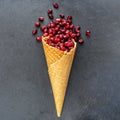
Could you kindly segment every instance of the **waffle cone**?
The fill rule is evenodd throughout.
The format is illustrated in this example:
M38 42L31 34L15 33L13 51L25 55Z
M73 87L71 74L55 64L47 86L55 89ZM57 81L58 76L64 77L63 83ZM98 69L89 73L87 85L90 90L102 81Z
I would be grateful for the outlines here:
M45 41L50 37L43 37L42 42L43 46L46 59L48 68L48 71L50 79L51 84L54 97L55 104L57 113L57 116L60 117L61 115L65 95L68 82L70 72L74 56L74 55L76 48L76 44L75 42L75 47L68 52L62 51L54 47L49 46Z

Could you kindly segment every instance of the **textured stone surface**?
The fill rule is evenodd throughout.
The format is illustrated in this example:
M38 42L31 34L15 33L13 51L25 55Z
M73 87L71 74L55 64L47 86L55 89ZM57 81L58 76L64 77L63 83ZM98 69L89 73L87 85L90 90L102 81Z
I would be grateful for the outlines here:
M59 120L120 120L120 52L120 0L61 0L57 2L60 4L59 10L54 10L54 15L56 16L60 13L65 13L65 15L73 15L75 25L80 24L82 28L82 36L86 43L82 46L78 46L73 65L71 73L64 106L62 116ZM0 120L57 120L57 118L52 93L47 71L47 67L41 44L36 43L33 36L31 35L31 31L34 27L33 25L39 16L44 16L47 18L47 8L51 8L54 1L36 0L0 0ZM91 38L87 39L84 34L86 29L90 29L92 33ZM48 19L45 20L44 24L48 23Z

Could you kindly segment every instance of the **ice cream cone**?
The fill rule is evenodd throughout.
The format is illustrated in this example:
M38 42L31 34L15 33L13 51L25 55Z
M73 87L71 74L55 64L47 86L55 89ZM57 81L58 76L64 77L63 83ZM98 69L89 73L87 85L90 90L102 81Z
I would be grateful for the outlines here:
M74 56L76 48L76 42L74 48L69 51L71 52L62 51L54 47L49 46L45 41L50 37L44 37L43 36L42 41L43 46L46 59L48 68L48 71L50 79L51 84L54 97L55 104L57 113L57 116L60 117L61 115L65 95L68 82L70 72Z

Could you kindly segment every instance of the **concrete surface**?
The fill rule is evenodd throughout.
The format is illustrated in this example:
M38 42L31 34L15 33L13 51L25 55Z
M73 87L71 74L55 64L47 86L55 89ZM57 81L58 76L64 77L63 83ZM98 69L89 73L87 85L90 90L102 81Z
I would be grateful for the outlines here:
M60 4L59 10L54 10L54 16L58 16L59 13L65 13L65 15L72 15L73 17L74 24L80 24L82 28L82 37L85 41L84 46L78 45L71 73L63 110L62 116L59 120L120 120L120 0L61 0L56 2ZM49 1L41 0L0 0L0 120L58 120L55 109L52 93L47 71L47 67L44 54L43 53L43 49L41 44L36 43L35 38L31 34L31 30L34 29L34 23L39 16L45 16L47 18L47 9L52 7L53 0ZM86 29L91 29L92 34L89 40L84 34ZM48 19L45 20L44 24L48 23Z

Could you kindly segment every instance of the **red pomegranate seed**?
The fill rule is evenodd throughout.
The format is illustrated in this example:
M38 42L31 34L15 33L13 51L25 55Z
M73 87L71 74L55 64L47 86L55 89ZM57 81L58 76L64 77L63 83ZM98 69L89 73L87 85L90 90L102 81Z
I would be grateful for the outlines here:
M44 17L39 17L39 19L38 17L39 21L42 21L40 22L44 21Z
M65 33L68 34L71 32L68 30L67 29Z
M73 29L74 27L73 23L72 25L71 23L70 28Z
M77 33L76 36L79 37L80 35L80 33Z
M48 14L52 14L52 9L48 9L48 13L47 11Z
M48 29L52 27L51 26L49 23L47 27Z
M52 14L50 14L48 15L50 19L53 19L54 18Z
M35 26L38 27L40 26L40 23L39 22L35 22Z
M55 43L61 42L60 41L60 39L56 37L54 41L55 41Z
M40 41L38 42L42 41L42 38L41 37L36 37L36 41Z
M69 34L67 34L63 36L65 38L63 39L68 39L69 38Z
M69 47L74 47L74 42L72 41L70 42L69 43Z
M81 39L77 41L81 44L85 43L84 42L84 41L85 40Z
M64 18L65 17L64 14L60 14L60 18Z
M45 27L44 32L45 33L49 32L48 31Z
M54 3L53 6L54 8L58 8L59 7L58 3Z
M87 30L86 32L86 36L90 37L91 34L90 30Z
M37 30L35 28L33 31L32 29L32 33L34 36L37 32Z
M72 20L72 16L67 16L67 20Z
M78 33L80 33L80 30L74 30Z
M69 42L68 41L63 44L67 47L69 47Z
M59 29L58 27L55 27L55 28L56 33Z
M71 36L73 38L77 37L76 36L76 34L72 33Z
M54 42L54 37L52 37L51 36L50 41Z
M66 25L65 28L68 29L70 28L70 25Z
M54 28L55 26L55 24L54 23L49 24L52 25L50 26Z
M46 30L46 26L42 26L41 29L43 32L45 28Z
M80 30L81 29L80 26L76 26L75 28L76 30Z
M58 18L57 17L56 22L60 23L58 22L61 22L61 20L62 19Z
M52 43L49 43L50 46L55 47L55 44L51 42Z
M61 39L63 39L64 35L63 37L63 34L60 34L59 37Z
M52 29L49 29L48 33L51 34L53 33Z
M69 19L66 21L70 24L73 22L71 21L73 20Z
M48 33L44 33L43 35L44 37L48 36Z

